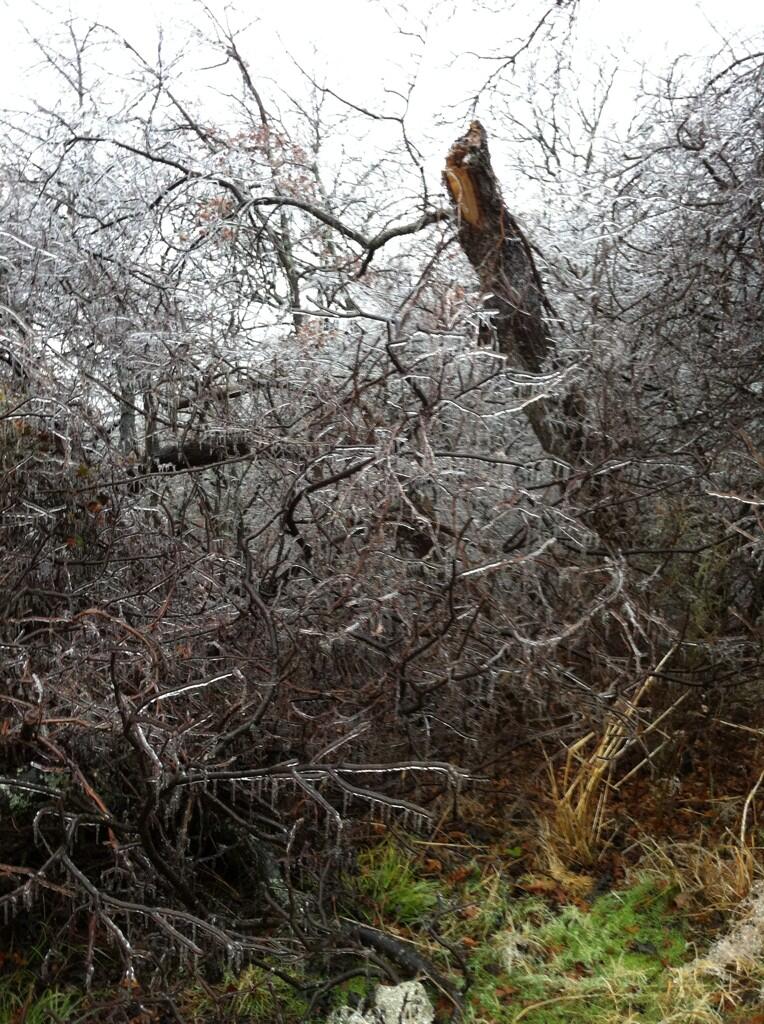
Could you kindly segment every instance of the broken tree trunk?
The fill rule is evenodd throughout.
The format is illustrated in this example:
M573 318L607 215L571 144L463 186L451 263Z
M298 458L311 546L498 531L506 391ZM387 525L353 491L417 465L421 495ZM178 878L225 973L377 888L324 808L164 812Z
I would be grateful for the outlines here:
M517 368L531 374L540 374L554 348L545 314L551 311L530 246L518 224L504 204L498 182L492 168L485 130L478 121L473 121L467 133L455 141L447 156L444 179L458 217L458 237L462 248L476 272L486 298L484 308L492 314L487 331L494 336L497 348ZM563 407L553 400L540 398L526 405L525 410L538 441L546 452L572 464L579 460L582 404L578 395L568 395Z

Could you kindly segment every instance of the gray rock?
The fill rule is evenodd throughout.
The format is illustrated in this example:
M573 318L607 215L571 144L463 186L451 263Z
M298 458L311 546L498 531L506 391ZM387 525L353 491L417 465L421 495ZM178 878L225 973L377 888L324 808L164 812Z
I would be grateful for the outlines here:
M434 1024L434 1010L423 985L416 981L408 981L394 986L378 986L374 996L374 1006L365 1012L345 1007L335 1010L328 1018L326 1024Z
M422 984L417 981L407 981L395 986L379 986L375 993L375 1007L379 1015L380 1024L434 1024L434 1009Z

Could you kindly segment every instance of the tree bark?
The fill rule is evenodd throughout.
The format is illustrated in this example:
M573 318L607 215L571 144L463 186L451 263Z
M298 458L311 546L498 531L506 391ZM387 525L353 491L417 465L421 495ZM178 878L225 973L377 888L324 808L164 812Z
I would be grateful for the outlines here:
M463 250L476 272L485 297L484 307L491 315L490 322L482 333L493 338L498 349L514 366L530 374L541 374L554 348L545 313L552 311L528 241L503 201L499 184L492 168L485 129L478 121L473 121L467 133L456 140L447 154L444 179L458 218L458 238ZM542 398L528 404L525 411L540 444L545 451L570 463L576 463L580 452L582 402L579 395L569 395L564 403ZM561 423L561 419L572 415L573 422Z

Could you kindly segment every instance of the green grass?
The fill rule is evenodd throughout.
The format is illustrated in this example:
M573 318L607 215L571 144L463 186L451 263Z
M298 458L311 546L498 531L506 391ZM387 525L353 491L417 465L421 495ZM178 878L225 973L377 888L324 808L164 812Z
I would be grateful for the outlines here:
M51 989L35 995L31 983L24 992L18 984L18 979L12 976L0 983L0 1024L10 1024L15 1021L22 1021L26 1024L64 1024L75 1016L75 1012L81 999L72 993L55 989Z
M692 953L683 922L674 902L676 891L658 876L645 876L626 889L599 897L590 907L584 904L552 907L539 897L519 894L499 866L475 865L473 871L459 871L459 884L422 877L417 860L390 840L361 854L358 876L350 882L361 908L382 927L394 930L404 926L416 941L419 926L437 906L454 909L441 918L449 944L463 947L472 980L467 995L466 1024L625 1024L630 1021L661 1024L669 1019L686 1024L712 1019L707 1016L675 1011L670 1005L673 970L687 961ZM457 963L420 932L423 951L458 984Z
M689 959L690 950L682 921L674 905L675 890L657 876L644 877L628 888L599 897L592 905L569 905L553 908L538 897L519 895L499 868L475 864L474 871L461 871L459 884L422 877L417 859L390 840L360 854L358 875L350 883L360 906L381 928L410 930L416 942L418 928L437 906L454 908L442 918L448 942L464 949L472 979L467 995L466 1024L613 1024L632 1021L664 1024L672 969ZM457 963L420 932L428 956L458 984ZM676 1017L687 1024L693 1016Z
M192 983L186 987L179 1001L180 1008L184 1018L191 1024L205 1024L214 1020L220 1020L221 1011L229 1024L294 1024L304 1021L308 1003L291 985L260 967L250 966L237 973L227 971L219 984L201 987Z
M662 1024L665 1018L664 998L668 985L670 968L681 965L689 951L681 922L672 911L672 892L654 879L645 879L629 889L601 897L589 908L568 905L554 911L536 898L522 898L513 904L504 928L476 951L471 966L475 974L467 1020L476 1024L509 1024L520 1019L530 1024L608 1024L631 1020L654 1024Z
M233 1020L239 1018L243 1021L268 1023L280 1021L289 1022L303 1020L308 1004L295 989L281 979L257 967L248 967L235 978L231 977L228 983L235 985L236 995L232 1002Z
M422 921L437 905L441 890L439 883L418 876L416 862L412 857L391 841L387 841L362 853L358 859L358 875L350 883L355 894L371 920L380 918L404 926L412 926Z

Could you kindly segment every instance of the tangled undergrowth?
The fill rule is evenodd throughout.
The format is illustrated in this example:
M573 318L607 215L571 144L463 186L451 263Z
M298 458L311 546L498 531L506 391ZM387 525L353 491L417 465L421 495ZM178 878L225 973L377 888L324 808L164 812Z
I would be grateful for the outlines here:
M764 832L755 822L755 791L709 802L694 839L649 836L633 818L634 840L618 850L602 848L600 860L578 865L550 846L551 831L532 818L508 825L498 807L486 807L482 822L448 821L432 836L408 834L379 825L367 837L367 844L345 876L336 912L394 939L431 968L427 981L439 1021L461 1020L466 1024L750 1024L764 1020L764 897L760 853ZM179 975L174 989L161 999L133 990L82 992L66 982L40 990L33 953L5 952L0 965L0 1022L11 1024L147 1024L179 1021L185 1024L255 1024L323 1021L334 1006L360 1004L380 982L379 959L370 955L366 967L335 978L322 1001L307 997L322 980L320 964L306 964L303 994L263 968L227 969L218 978Z

